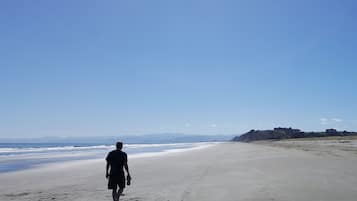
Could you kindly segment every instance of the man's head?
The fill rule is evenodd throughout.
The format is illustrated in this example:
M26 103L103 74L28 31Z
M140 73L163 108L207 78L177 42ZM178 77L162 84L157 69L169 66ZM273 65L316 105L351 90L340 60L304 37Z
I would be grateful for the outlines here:
M121 142L117 142L116 145L117 150L121 150L123 146L123 143Z

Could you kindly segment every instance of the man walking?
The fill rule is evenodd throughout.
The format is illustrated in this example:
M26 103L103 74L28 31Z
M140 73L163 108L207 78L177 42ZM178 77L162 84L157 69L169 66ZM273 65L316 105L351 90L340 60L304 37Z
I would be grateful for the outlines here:
M128 185L130 185L131 176L130 175L127 160L127 155L125 152L121 151L123 146L123 142L117 142L116 145L116 150L111 151L107 156L106 159L107 163L106 168L106 178L109 179L108 184L108 189L112 189L112 191L113 201L119 201L120 196L122 193L125 187L125 174L123 169L124 167L127 173ZM109 169L110 167L110 171L109 173Z

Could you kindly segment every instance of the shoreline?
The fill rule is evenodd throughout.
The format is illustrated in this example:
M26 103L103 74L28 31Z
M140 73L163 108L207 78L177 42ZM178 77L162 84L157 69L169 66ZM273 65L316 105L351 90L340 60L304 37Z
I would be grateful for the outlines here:
M0 162L3 162L3 167L4 169L0 171L0 174L22 171L30 170L44 167L49 166L53 166L65 164L78 163L88 161L104 160L107 153L115 148L114 146L109 146L110 148L105 151L101 150L102 158L95 155L91 157L90 155L86 156L85 153L57 153L54 155L49 155L52 153L47 153L43 155L31 155L31 153L26 153L26 149L24 150L18 150L22 153L26 155L14 155L10 156L10 159L4 155L0 158ZM138 144L126 146L129 151L132 151L133 147L141 149L149 149L145 152L135 152L133 153L129 152L128 156L133 159L135 158L156 157L172 153L176 153L183 152L200 149L216 145L225 142L200 142L196 143L180 143L158 144ZM20 161L27 160L30 161L26 164L23 162L25 166L20 167L14 166L12 170L9 168L11 164L8 165L8 167L4 164L9 161ZM50 149L59 150L64 149L64 147L54 147ZM31 163L31 160L42 160L42 162ZM92 151L89 147L85 147L86 150ZM163 150L155 150L155 148L161 148ZM170 147L162 148L168 145ZM48 148L39 148L45 150ZM150 148L154 148L153 150L149 150ZM94 146L95 148L99 146Z

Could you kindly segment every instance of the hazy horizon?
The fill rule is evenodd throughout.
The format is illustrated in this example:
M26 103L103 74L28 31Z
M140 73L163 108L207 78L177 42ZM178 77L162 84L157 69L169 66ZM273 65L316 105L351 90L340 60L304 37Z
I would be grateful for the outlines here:
M26 139L26 138L30 139L30 138L34 139L39 138L107 138L126 137L133 137L150 136L154 136L158 135L159 136L163 136L167 135L170 136L174 135L183 136L230 136L239 135L237 134L199 134L181 133L149 133L145 134L127 134L107 135L87 135L89 136L83 135L75 135L67 136L63 135L55 136L48 135L50 136L34 136L30 137L24 136L26 137L0 137L0 139L4 139L9 138L7 139L16 138L22 138Z
M0 136L0 140L3 139L31 139L52 138L108 138L129 137L138 137L159 136L210 136L238 136L246 133L250 131L251 130L273 130L273 129L278 127L283 128L289 128L298 129L300 128L290 127L284 127L278 126L276 127L259 129L253 128L245 131L241 133L222 133L212 134L214 133L208 134L202 134L196 133L198 134L188 133L183 133L167 132L157 133L131 134L127 134L105 135L71 135L69 136L65 135L61 135L53 136L55 135L41 136L25 136L21 137L15 136L4 137ZM322 132L326 131L326 129L334 129L336 128L331 127L323 130L304 130L300 129L301 131L306 132ZM357 131L351 130L346 130L347 131L351 132L355 132ZM345 131L345 130L341 130L337 129L339 131Z
M357 131L357 66L357 48L356 3L352 1L272 1L187 1L169 2L157 0L151 1L110 1L99 3L95 1L6 1L0 1L1 44L0 53L0 137L83 136L110 136L122 133L139 135L151 133L198 133L203 135L226 134L241 134L253 129L270 129L276 127L291 127L309 131L320 131L330 128L353 131Z

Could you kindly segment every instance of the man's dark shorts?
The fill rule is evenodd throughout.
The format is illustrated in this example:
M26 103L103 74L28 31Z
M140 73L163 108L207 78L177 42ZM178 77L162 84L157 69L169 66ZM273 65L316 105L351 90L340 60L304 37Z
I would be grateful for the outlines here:
M122 173L121 173L114 175L110 175L109 178L108 185L108 189L117 189L118 185L121 189L125 188L125 176L123 171Z

